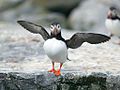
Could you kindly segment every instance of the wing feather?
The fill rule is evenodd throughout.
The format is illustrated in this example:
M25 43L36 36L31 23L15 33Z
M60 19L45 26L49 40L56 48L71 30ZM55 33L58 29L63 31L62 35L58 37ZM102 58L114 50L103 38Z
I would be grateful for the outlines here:
M87 42L91 44L96 44L108 41L108 40L111 38L105 35L100 34L88 33L77 33L73 35L70 39L66 40L67 46L69 48L70 48L74 49L79 47L83 44L81 43Z
M17 21L19 24L27 30L31 32L31 33L40 34L43 38L45 40L49 39L49 35L47 31L46 32L45 28L42 27L42 26L34 24L34 23L29 22L20 20L21 21Z

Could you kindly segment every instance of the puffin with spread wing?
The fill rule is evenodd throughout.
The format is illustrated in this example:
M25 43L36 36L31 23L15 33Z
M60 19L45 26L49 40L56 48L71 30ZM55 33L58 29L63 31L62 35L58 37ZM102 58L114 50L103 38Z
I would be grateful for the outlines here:
M44 27L35 24L30 22L24 21L20 20L22 21L18 21L19 24L26 29L32 33L39 34L42 36L45 41L43 47L45 51L45 52L50 59L51 59L52 63L52 69L48 71L51 72L52 72L57 76L58 76L62 73L60 71L63 64L67 59L68 61L68 50L69 48L74 49L75 49L81 46L83 44L81 43L87 42L91 44L97 44L99 43L108 41L111 38L109 37L101 34L87 33L76 33L69 39L65 40L61 35L61 27L59 23L55 23L51 24L50 29L50 34L46 31ZM60 63L60 68L57 70L54 69L54 63Z

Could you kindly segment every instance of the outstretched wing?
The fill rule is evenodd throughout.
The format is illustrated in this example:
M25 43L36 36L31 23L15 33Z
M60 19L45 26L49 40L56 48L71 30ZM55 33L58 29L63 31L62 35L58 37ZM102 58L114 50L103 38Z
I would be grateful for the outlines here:
M88 33L77 33L73 35L70 39L66 40L67 46L69 48L70 48L74 49L79 47L83 44L81 43L87 42L91 44L98 44L99 43L108 41L110 38L110 37L100 34Z
M42 26L34 24L34 23L29 22L20 20L21 21L17 21L19 24L27 30L31 32L31 33L40 34L43 38L45 40L49 39L49 34L48 33Z

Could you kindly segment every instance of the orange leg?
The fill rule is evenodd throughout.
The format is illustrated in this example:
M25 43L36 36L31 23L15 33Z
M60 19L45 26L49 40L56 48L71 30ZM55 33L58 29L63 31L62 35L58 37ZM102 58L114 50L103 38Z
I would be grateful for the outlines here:
M60 63L60 68L53 73L57 76L60 76L61 74L60 70L61 70L63 63Z
M54 72L55 71L54 66L54 62L52 62L52 69L47 72Z

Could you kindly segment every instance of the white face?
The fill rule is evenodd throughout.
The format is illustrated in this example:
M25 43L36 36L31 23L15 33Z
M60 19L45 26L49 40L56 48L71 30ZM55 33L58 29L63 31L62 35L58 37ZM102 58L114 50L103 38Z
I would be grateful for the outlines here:
M52 34L57 35L59 32L60 34L61 29L60 24L53 24L55 25L51 25L50 29L52 33Z
M60 24L56 24L58 25L51 25L50 30L53 31L55 30L53 29L57 29L59 32L61 29Z
M116 10L111 10L113 11L109 10L108 13L108 18L116 17L117 15L117 14Z
M117 11L116 10L112 10L111 14L112 12L112 16L116 16L117 15Z

